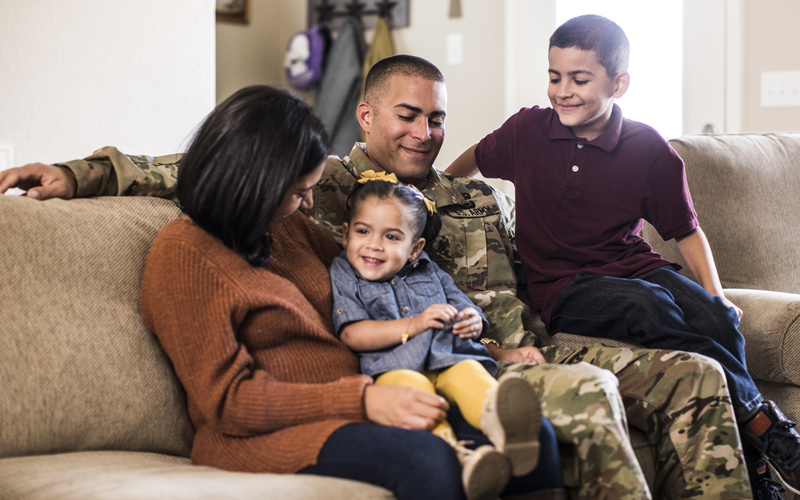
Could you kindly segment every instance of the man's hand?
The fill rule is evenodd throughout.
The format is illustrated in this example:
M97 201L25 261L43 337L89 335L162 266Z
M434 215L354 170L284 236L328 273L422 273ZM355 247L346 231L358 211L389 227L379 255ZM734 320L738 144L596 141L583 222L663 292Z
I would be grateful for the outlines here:
M4 194L9 188L18 188L27 191L26 196L33 199L42 200L53 198L71 199L75 194L77 188L75 179L64 169L59 167L40 163L33 163L0 172L0 194Z
M512 349L504 349L494 346L488 346L491 356L497 361L506 361L512 363L535 363L533 364L547 363L541 352L536 347L524 347Z
M395 385L372 385L365 388L364 401L367 418L374 423L407 429L428 430L432 429L434 425L445 418L449 405L445 399L438 395L410 387Z
M483 322L482 318L475 309L471 307L467 307L458 313L456 316L462 320L453 324L453 334L458 336L462 339L475 339L481 336L483 328Z

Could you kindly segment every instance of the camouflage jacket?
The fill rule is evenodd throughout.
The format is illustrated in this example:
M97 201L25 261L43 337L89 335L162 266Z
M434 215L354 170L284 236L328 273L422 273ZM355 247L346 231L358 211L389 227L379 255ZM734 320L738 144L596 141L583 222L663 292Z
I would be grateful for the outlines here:
M424 194L435 201L442 219L442 230L429 248L429 255L440 267L453 277L457 285L486 314L490 327L485 336L495 339L505 348L535 345L535 336L523 327L531 317L528 306L517 297L517 278L515 273L513 240L515 223L513 201L484 182L477 179L453 176L432 167ZM105 147L85 159L58 164L72 172L78 182L77 196L126 195L146 195L173 199L178 166L179 155L157 157L126 156L113 147ZM377 171L383 170L366 155L363 144L356 144L349 155L343 158L329 157L321 180L314 190L315 206L307 214L340 245L341 227L346 212L345 201L362 171L371 169Z

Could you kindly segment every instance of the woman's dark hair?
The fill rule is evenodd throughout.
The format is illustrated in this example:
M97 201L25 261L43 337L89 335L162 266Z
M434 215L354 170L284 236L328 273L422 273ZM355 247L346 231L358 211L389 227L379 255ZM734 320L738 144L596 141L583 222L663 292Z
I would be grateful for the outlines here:
M414 238L425 237L427 247L431 244L440 231L442 224L440 216L436 211L432 215L426 206L424 195L413 187L397 183L376 180L357 185L347 198L347 222L350 223L352 216L362 202L372 197L383 199L395 198L408 208L413 220L415 233Z
M271 240L268 233L275 213L288 190L298 179L310 173L324 161L328 153L328 139L323 125L303 100L285 91L259 85L241 89L217 106L207 117L195 135L188 150L180 161L176 191L177 198L184 212L206 231L221 239L225 245L239 254L254 266L265 266L271 255Z

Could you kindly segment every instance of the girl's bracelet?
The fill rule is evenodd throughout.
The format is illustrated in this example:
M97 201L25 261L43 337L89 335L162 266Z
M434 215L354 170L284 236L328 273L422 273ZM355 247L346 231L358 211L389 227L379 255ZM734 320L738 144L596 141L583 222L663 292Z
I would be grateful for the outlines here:
M408 328L410 324L414 317L410 317L408 322L405 330L406 330L401 336L401 345L406 344L409 339L410 335L408 332Z

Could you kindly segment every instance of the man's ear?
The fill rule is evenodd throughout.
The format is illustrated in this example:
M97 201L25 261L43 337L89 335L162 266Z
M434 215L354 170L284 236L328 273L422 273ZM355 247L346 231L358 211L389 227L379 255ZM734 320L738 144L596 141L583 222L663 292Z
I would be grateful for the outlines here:
M347 248L348 240L348 224L349 223L345 222L342 225L342 246L345 250Z
M412 262L418 258L424 248L426 242L425 238L420 238L412 245L412 249L409 258L409 262Z
M626 71L622 71L615 76L614 81L615 86L614 91L613 97L618 99L624 95L628 88L630 81L630 74Z
M372 118L374 114L374 111L371 105L365 101L363 101L358 104L356 115L360 126L366 134L370 134Z

